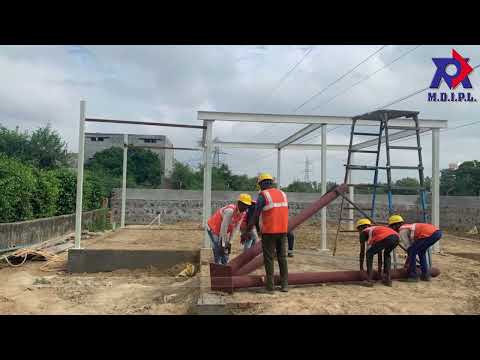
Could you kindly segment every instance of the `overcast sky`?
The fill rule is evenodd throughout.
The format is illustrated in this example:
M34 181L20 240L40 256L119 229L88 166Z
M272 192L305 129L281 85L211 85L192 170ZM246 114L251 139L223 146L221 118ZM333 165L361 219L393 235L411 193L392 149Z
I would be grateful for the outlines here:
M31 130L49 123L67 140L70 151L77 152L78 140L79 100L87 100L87 116L142 121L157 121L198 124L197 111L257 112L352 116L368 112L430 85L435 69L431 57L451 57L452 47L469 60L472 66L480 64L480 46L387 46L338 82L295 112L296 108L316 93L357 65L383 46L261 46L0 46L0 124L12 128L18 125L23 130ZM390 107L395 109L420 111L420 118L448 120L451 127L480 120L480 103L427 103L425 92ZM224 141L243 141L278 142L303 126L244 123L215 123L213 135ZM441 167L447 167L449 163L480 158L479 142L480 124L441 133ZM226 150L222 158L235 173L254 175L261 171L276 172L276 152L267 150ZM201 135L200 131L188 129L114 126L87 124L87 132L123 132L168 135L175 146L195 146ZM305 159L307 155L312 163L311 180L320 180L320 152L287 150L283 156L282 185L304 177ZM346 152L328 152L328 180L342 181ZM344 127L328 133L328 144L347 144L349 129ZM421 137L427 175L431 174L431 135ZM201 158L201 153L176 151L175 158L195 166ZM391 164L416 163L412 153L396 152ZM480 77L476 69L470 76L473 95L480 100ZM309 143L319 143L320 131L307 137ZM416 174L396 172L395 178ZM373 73L371 77L351 88L355 84ZM378 71L397 58L396 62Z

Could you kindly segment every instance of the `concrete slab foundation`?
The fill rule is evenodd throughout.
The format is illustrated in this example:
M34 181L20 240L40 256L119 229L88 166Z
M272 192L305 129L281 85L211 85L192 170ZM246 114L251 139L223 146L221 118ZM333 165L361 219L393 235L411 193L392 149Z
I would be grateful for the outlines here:
M120 250L110 249L70 249L68 252L68 271L72 273L82 273L105 272L121 269L138 269L153 266L160 270L166 270L177 264L188 262L197 265L200 263L200 251L174 250L128 250L124 249Z

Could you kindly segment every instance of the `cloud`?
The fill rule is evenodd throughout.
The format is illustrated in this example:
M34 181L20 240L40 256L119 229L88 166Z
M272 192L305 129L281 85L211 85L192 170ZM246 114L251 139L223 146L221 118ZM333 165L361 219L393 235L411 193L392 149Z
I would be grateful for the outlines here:
M299 105L377 50L381 46L315 46L301 64L278 86L280 80L304 55L310 46L258 46L0 46L0 123L13 128L18 124L23 129L32 129L50 122L67 140L72 151L77 150L79 99L87 99L87 115L99 117L198 124L197 110L244 112L290 113ZM352 85L378 70L414 46L386 46L382 51L299 110L298 114L344 115L351 116L363 113L393 101L429 85L435 70L431 57L450 57L452 47L470 59L472 65L480 64L480 46L422 46L351 89ZM215 123L214 134L223 140L277 142L299 129L302 125L287 124ZM423 118L448 119L451 127L477 120L480 114L478 104L428 104L424 93L392 106L397 109L418 110ZM446 167L449 162L480 158L477 142L480 125L441 133L441 166ZM238 173L253 175L262 170L276 171L276 151L228 149L224 159ZM320 180L320 153L315 151L305 152L286 150L284 157L282 178L285 184L303 176L305 157L313 161L313 179ZM114 127L115 132L149 133L166 134L176 146L195 146L201 134L193 130L171 128L133 127ZM343 177L346 153L328 153L328 179L340 181ZM348 143L349 128L345 127L328 133L329 143ZM430 144L431 135L422 137L426 172L430 171L431 152ZM176 157L194 164L202 155L176 151ZM480 99L478 70L470 75L475 95ZM88 124L88 131L112 131L112 126ZM398 153L394 160L412 163L412 154ZM310 137L310 142L319 143L318 131ZM348 89L335 100L328 102L333 96Z

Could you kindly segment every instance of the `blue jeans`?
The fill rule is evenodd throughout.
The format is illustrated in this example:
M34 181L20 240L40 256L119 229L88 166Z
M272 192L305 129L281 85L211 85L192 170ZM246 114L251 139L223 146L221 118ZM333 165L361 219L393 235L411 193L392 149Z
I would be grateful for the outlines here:
M229 257L227 254L225 254L220 244L220 238L209 230L207 230L207 234L208 233L212 243L212 247L214 258L214 262L217 264L221 264L225 265L228 263Z
M245 251L252 247L255 244L256 240L256 236L254 232L253 231L248 234L249 238L244 242L243 249L243 251Z
M409 275L407 276L417 278L416 267L416 256L418 255L420 261L420 265L421 271L424 276L429 274L426 255L427 250L437 242L442 236L442 232L440 230L436 230L430 237L415 241L408 249L407 251L409 259L408 271Z

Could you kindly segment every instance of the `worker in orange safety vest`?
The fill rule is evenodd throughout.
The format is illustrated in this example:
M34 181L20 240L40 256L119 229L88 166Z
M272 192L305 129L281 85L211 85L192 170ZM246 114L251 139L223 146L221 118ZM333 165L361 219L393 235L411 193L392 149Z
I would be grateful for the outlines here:
M224 265L227 264L231 248L231 241L244 218L246 209L252 204L252 200L250 194L240 194L236 204L230 204L219 209L210 217L207 223L207 232L212 242L212 247L215 263Z
M418 280L416 269L416 259L418 254L420 262L421 275L420 279L424 281L430 281L431 279L429 268L427 262L426 253L430 247L440 240L442 233L438 227L428 223L417 223L407 224L400 215L393 215L388 219L389 227L399 233L400 243L404 249L406 249L408 255L406 263L408 271L408 277L405 281L412 282L417 282Z
M280 273L281 292L288 292L288 269L286 247L288 228L288 200L286 194L282 191L273 187L273 176L267 173L263 173L259 175L257 182L261 190L256 202L255 212L251 219L249 219L247 227L247 232L251 230L259 219L266 278L266 292L271 294L274 290L274 257L276 252Z
M376 254L378 254L379 260L379 273L381 273L381 257L383 251L383 258L384 258L382 283L387 286L392 286L391 275L391 253L399 243L399 236L395 231L385 226L373 226L370 220L366 218L357 220L356 228L360 235L360 242L361 246L360 253L360 271L364 271L363 267L365 255L365 244L367 244L368 248L366 252L367 274L366 286L373 286L373 259Z

